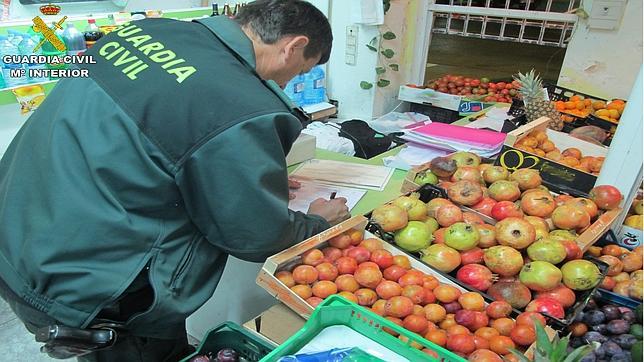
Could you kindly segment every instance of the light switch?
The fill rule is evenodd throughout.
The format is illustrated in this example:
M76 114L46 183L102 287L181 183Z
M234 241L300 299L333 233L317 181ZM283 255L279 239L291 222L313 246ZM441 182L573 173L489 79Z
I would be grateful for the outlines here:
M358 48L358 27L354 25L352 26L346 26L346 34L345 57L345 63L349 65L356 65L356 60Z
M345 55L345 63L348 65L356 65L356 56L354 55L347 55L349 54Z
M592 5L589 22L589 28L602 29L610 30L618 28L624 12L625 4L625 0L595 0Z

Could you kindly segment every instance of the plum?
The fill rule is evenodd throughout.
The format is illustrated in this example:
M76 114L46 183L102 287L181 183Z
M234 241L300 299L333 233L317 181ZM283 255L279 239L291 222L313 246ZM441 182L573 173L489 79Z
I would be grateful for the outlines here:
M591 328L591 330L598 332L602 334L606 334L608 332L607 329L607 325L605 324L599 324L597 325L593 325Z
M607 341L602 344L600 348L603 348L605 352L605 356L608 357L612 357L612 356L623 352L620 346L614 342L612 341Z
M575 348L579 347L586 344L586 343L582 338L578 337L574 337L570 339L570 347Z
M615 342L617 344L622 348L626 350L630 350L630 349L638 340L634 335L628 334L622 334L617 336L611 337L611 341Z
M620 353L614 355L610 358L609 362L631 362L631 358L624 352L620 352Z
M584 314L586 314L582 311L578 313L575 317L573 321L576 322L582 322L584 317Z
M238 353L234 349L228 348L224 348L217 353L215 361L218 362L235 362L239 361L239 357Z
M586 309L591 310L596 309L599 307L594 299L590 299L587 304L586 307Z
M606 327L609 333L618 335L628 333L631 324L624 320L620 319L609 321Z
M621 320L622 319L626 321L630 324L635 323L636 319L635 313L631 310L626 308L623 309L621 308L619 309L622 310Z
M583 339L586 343L595 342L603 343L609 340L608 339L608 338L600 333L595 331L590 331L585 334L584 333Z
M601 308L601 309L605 316L607 321L611 321L620 318L620 317L622 313L620 312L618 307L613 305L606 305Z
M606 319L604 314L602 311L598 310L592 310L585 313L583 320L587 325L591 325L591 326L600 324L604 323L605 319Z
M578 361L581 362L596 362L597 360L596 356L594 352L592 352L588 354Z

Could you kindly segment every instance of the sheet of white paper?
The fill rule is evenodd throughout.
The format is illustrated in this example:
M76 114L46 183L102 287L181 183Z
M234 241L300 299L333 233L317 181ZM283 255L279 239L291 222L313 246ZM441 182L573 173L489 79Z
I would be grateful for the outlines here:
M364 195L367 191L356 189L325 185L303 180L298 180L302 186L298 189L291 190L291 192L295 194L295 199L289 201L289 209L296 211L306 212L311 202L319 198L329 199L332 193L336 191L336 197L343 197L347 199L347 207L351 210ZM290 177L293 179L297 179L297 177Z
M464 127L477 128L488 128L493 129L497 131L501 131L505 119L510 119L515 118L508 115L507 112L509 110L508 106L503 108L493 108L485 114L485 116L479 118Z
M338 161L313 159L302 163L295 171L291 173L291 177L295 177L304 180L309 180L314 181L319 184L326 184L382 191L388 182L394 170L395 169L387 167L344 162Z
M430 147L419 146L409 142L396 156L393 156L383 159L385 166L398 168L406 171L410 169L414 166L428 162L435 158L447 155L449 152L444 150Z
M350 8L351 14L351 19L353 23L369 25L379 25L384 23L384 13L383 2L380 0L355 0L347 3L352 7Z

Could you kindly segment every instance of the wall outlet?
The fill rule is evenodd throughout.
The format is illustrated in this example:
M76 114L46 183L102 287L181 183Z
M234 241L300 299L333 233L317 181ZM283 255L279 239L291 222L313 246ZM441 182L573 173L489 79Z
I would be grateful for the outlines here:
M345 63L349 65L356 65L356 61L358 49L358 26L352 25L354 26L346 26L346 35L345 58Z
M598 29L613 30L618 28L625 9L626 0L594 0L589 18L589 28L594 29Z

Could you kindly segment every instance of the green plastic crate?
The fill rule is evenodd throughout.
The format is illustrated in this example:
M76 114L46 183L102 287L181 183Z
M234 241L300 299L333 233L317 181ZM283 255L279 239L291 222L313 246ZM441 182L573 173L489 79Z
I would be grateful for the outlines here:
M305 325L285 342L261 360L261 362L274 362L285 356L294 355L318 334L324 328L335 325L344 325L380 344L411 361L431 361L460 362L466 360L447 350L415 334L376 314L337 295L333 295L324 300L315 310ZM411 346L411 342L415 342L435 352L438 358L433 357ZM406 342L384 331L384 326L410 339Z
M247 331L242 327L232 322L224 322L224 323L210 330L200 344L196 352L181 360L181 362L187 362L193 357L211 352L215 354L220 350L224 348L234 348L241 356L250 361L258 361L271 352L275 347L268 342L263 340Z

